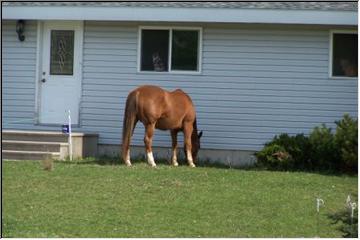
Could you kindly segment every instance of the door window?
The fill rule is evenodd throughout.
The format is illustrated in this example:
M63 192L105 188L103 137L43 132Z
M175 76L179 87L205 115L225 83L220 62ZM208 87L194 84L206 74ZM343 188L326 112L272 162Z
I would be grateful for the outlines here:
M74 30L51 30L50 66L50 75L73 75L74 50Z

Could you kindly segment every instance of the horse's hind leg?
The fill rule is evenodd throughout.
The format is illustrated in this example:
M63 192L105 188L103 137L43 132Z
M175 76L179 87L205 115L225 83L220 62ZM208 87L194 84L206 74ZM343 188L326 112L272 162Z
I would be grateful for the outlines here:
M178 166L177 157L177 137L178 131L176 130L171 130L172 144L172 165L174 166Z
M186 155L188 163L190 167L195 167L195 165L193 161L192 154L191 133L192 135L193 128L192 124L185 124L184 127L184 139Z
M152 150L152 143L153 133L154 135L155 124L147 124L145 127L145 133L144 142L146 147L147 159L148 163L153 167L157 167L156 166L153 155Z
M124 161L127 166L131 166L130 155L130 151L129 146L125 151L124 157L125 156L124 158L123 156Z

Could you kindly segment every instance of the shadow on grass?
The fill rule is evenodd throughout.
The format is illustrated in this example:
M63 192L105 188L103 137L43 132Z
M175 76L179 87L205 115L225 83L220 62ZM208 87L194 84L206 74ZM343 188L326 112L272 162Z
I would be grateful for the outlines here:
M308 173L324 175L329 176L357 176L357 173L352 174L350 173L343 173L339 171L323 170L294 169L283 170L281 169L273 169L262 166L256 164L252 165L240 166L232 166L234 165L218 162L213 162L208 159L200 159L194 163L197 167L225 169L232 169L254 171L258 171L281 172L304 172ZM76 159L72 161L67 160L65 161L58 161L59 163L74 164L93 164L105 166L108 165L124 165L121 157L117 156L113 157L104 155L104 156L84 158L85 159ZM131 159L132 164L147 163L147 161L144 156L138 156ZM170 159L160 158L156 158L156 164L159 165L171 166ZM179 166L187 166L187 160L180 155L180 157L178 160Z
M344 210L337 212L334 214L329 214L328 217L332 220L332 224L335 225L341 225L337 228L343 233L343 237L350 238L358 238L358 216L357 211L355 212L354 217L351 221L351 219L349 210Z
M87 165L87 164L92 165L100 165L104 166L109 165L124 165L124 163L121 158L117 156L113 157L109 156L101 156L97 157L93 157L73 159L71 162L69 159L65 159L65 161L56 161L59 163L68 164ZM137 157L130 160L132 164L146 163L147 161L142 157ZM162 159L157 159L156 162L158 164L169 164L168 160Z
M96 158L92 157L80 159L73 159L71 162L68 158L64 161L57 161L58 163L69 164L76 164L81 165L85 164L106 166L107 165L124 165L123 161L122 161L121 157L117 156L113 157L109 156L100 156ZM196 167L227 169L251 170L266 170L255 166L243 166L241 167L237 166L233 166L222 163L215 162L211 162L208 160L204 160L202 159L195 162ZM170 159L160 158L156 158L156 164L158 165L171 166ZM143 157L139 156L131 159L133 166L134 164L147 163L147 160ZM188 166L187 160L184 158L179 158L178 160L179 166Z
M266 171L279 172L301 173L305 173L316 174L327 176L332 176L343 177L341 176L357 177L358 175L358 173L346 172L337 171L333 170L328 170L312 169L314 170L308 169L285 169L287 170L281 169L274 169L261 166L254 166L254 169Z

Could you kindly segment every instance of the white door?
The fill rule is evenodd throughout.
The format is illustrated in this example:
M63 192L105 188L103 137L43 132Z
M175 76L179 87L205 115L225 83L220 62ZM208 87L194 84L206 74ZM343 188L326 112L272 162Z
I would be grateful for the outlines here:
M51 21L44 22L43 35L42 64L42 69L40 73L40 110L39 119L41 124L64 124L68 122L68 111L70 110L71 114L72 124L78 124L79 118L79 110L81 91L81 72L82 50L83 26L82 22L76 21Z

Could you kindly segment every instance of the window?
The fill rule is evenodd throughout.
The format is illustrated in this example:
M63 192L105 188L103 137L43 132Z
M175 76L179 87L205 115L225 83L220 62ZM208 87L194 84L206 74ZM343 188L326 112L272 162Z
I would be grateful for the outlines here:
M142 52L141 57L141 71L168 71L168 66L169 44L169 30L142 30L142 41L141 46Z
M188 29L184 28L140 28L140 40L139 71L157 72L200 72L200 48L201 30L198 28L194 29L192 28Z
M358 77L358 54L357 56L358 50L358 36L356 33L344 32L331 32L331 44L332 42L331 50L332 54L331 55L331 77Z
M198 31L194 31L174 30L172 38L172 62L171 66L173 70L179 70L198 71Z
M74 31L70 30L51 30L51 39L50 62L50 75L73 75L73 68L74 46Z

